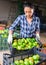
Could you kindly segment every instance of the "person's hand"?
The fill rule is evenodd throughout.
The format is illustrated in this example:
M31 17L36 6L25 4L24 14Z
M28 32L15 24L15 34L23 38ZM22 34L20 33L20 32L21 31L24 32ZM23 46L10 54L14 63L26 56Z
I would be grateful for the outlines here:
M40 35L38 34L36 34L36 40L40 40Z
M8 38L7 42L8 40L8 44L12 44L12 40L13 40L12 34L9 34Z

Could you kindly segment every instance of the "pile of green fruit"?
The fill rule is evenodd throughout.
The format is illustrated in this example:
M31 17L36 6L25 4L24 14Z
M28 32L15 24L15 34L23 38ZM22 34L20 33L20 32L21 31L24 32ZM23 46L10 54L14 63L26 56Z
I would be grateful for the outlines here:
M21 39L15 39L13 42L12 47L17 49L18 50L23 50L30 49L34 47L39 47L39 45L35 39L36 38L23 38Z
M40 62L40 57L37 53L37 55L33 55L31 58L31 56L27 58L26 58L23 60L18 60L14 61L14 65L34 65Z
M0 30L1 37L3 38L7 38L8 36L8 29L4 29L6 30Z

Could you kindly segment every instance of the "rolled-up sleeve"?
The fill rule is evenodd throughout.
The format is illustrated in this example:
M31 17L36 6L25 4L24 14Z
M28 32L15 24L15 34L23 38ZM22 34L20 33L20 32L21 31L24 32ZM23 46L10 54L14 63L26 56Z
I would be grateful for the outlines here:
M37 23L36 21L36 33L37 31L40 32L40 20L38 16L36 19Z
M19 23L20 21L20 17L19 15L10 27L9 30L15 31L14 30Z

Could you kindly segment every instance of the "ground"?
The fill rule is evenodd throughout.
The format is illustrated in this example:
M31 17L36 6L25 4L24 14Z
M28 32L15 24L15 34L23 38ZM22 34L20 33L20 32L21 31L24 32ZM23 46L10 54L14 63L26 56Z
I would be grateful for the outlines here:
M4 51L0 51L0 65L3 65L3 53L10 53L10 51L8 50ZM46 33L42 33L40 34L41 38L41 41L42 43L46 43Z

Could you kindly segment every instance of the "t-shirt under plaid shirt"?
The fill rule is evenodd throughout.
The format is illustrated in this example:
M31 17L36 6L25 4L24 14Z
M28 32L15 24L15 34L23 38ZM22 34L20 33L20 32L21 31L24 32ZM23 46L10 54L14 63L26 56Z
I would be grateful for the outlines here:
M14 22L9 29L10 30L14 30L19 23L20 27L20 37L23 37L21 38L26 37L31 37L36 36L36 31L40 31L40 21L38 17L34 16L33 17L32 22L30 24L28 23L25 15L19 15Z

